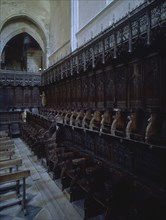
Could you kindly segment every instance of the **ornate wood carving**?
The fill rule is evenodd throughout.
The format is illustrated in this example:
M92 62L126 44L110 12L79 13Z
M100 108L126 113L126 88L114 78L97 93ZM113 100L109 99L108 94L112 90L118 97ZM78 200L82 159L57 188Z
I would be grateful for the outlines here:
M105 102L106 108L112 108L114 107L115 99L115 87L114 74L112 70L107 70L105 78Z
M95 108L96 94L95 95L96 90L95 92L96 86L95 82L96 83L95 77L94 75L90 75L88 78L88 86L89 90L88 95L88 106L91 108Z
M87 77L83 77L82 80L82 103L84 108L87 108L88 106L88 94L89 96L88 91L88 78Z
M96 79L96 96L97 108L102 109L104 109L104 77L102 76L103 74L101 73L99 74L97 74Z
M159 106L160 98L160 93L161 95L160 88L161 90L160 83L160 79L161 77L159 65L159 61L157 57L157 56L153 57L152 57L146 60L143 65L144 75L144 87L145 91L144 93L146 105L147 108L155 108Z
M118 67L116 70L116 95L115 95L117 103L117 107L120 108L127 108L126 98L127 96L127 71L125 66L121 66L123 67Z
M134 63L130 65L130 70L129 68L130 73L130 77L129 81L130 93L129 91L130 96L129 101L130 99L130 107L133 108L141 108L143 104L142 101L142 84L143 82L141 70L141 64L139 63Z

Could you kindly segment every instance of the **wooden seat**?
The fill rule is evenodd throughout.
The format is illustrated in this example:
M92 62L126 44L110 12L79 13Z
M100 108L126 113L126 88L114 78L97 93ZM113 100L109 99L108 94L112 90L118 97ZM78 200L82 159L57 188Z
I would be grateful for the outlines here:
M30 177L30 170L23 170L25 171L20 171L12 173L8 173L1 175L0 176L0 182L1 184L5 184L11 182L16 182L16 192L17 196L19 196L20 188L20 186L19 181L22 180L23 182L23 189L22 200L21 198L22 202L22 208L24 212L25 216L26 214L26 179L29 175ZM0 206L0 210L2 210L3 209L7 207L5 206ZM6 198L1 197L1 201L2 201Z
M5 160L11 160L13 155L16 153L13 151L0 151L0 161Z

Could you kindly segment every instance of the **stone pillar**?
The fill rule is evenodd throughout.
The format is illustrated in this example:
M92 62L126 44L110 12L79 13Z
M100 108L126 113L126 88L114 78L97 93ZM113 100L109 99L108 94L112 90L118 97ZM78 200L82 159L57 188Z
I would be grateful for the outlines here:
M76 34L78 30L78 0L71 0L71 52L75 50L77 47L77 39Z

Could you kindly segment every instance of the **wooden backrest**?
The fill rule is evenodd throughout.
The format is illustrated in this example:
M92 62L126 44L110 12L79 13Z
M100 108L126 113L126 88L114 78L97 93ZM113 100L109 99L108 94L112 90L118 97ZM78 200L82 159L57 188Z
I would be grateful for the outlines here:
M11 150L15 148L15 145L13 144L9 145L7 145L1 146L0 144L0 151L2 151Z
M6 157L10 159L11 159L11 157L16 153L13 151L0 151L0 161L5 160L6 160Z
M13 181L16 181L27 177L30 176L30 170L23 170L25 171L20 171L12 173L8 173L6 174L0 175L0 183L5 183Z
M1 170L4 169L10 168L21 165L22 164L22 160L21 159L18 159L14 160L10 160L4 161L0 161L0 168Z

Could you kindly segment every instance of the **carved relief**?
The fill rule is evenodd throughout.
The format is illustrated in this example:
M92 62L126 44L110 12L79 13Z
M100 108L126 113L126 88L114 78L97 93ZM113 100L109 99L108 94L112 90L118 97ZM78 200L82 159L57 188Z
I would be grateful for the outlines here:
M132 131L136 131L137 127L137 116L136 112L132 112L130 116L128 116L129 122L127 123L126 130L126 138L130 139L130 136Z
M115 85L113 77L113 73L112 72L108 72L106 77L105 80L105 93L106 107L109 108L113 107L115 100Z
M116 84L117 100L117 107L120 108L126 108L126 104L127 90L127 84L126 73L126 69L125 67L121 67L117 69L116 74Z
M82 125L82 121L84 117L84 115L85 115L83 110L80 110L80 111L77 116L75 121L75 125L81 127Z
M92 118L92 114L91 110L87 110L83 119L82 123L82 127L85 128L89 128L90 122Z
M99 77L98 76L96 80L97 82L96 97L97 104L98 108L104 108L104 85L103 78L104 77L100 76Z
M117 111L114 117L114 119L111 126L111 134L114 135L115 135L115 130L116 132L117 128L121 128L123 123L123 119L120 111Z
M94 108L95 106L95 80L93 76L91 76L91 78L90 76L88 80L89 84L89 89L88 98L89 104L88 102L89 106L89 107Z
M142 97L142 80L140 68L139 64L136 63L132 65L130 69L131 74L130 83L130 101L131 107L141 107L142 103L141 105L142 99L141 101Z
M157 57L149 59L144 65L145 79L145 88L146 106L149 107L155 107L159 106L160 92L160 75L158 63Z
M109 110L105 111L102 117L101 123L101 127L100 131L105 132L110 132L111 127L111 123L112 119L111 121L111 115L109 111L107 111Z
M87 108L88 106L88 87L87 80L85 77L82 81L82 97L83 107Z
M89 128L93 130L98 130L99 132L101 124L101 118L102 120L100 111L95 111L93 116L90 122Z
M148 120L148 124L146 128L145 140L146 142L148 141L150 137L155 136L157 131L157 115L156 113L152 113L150 116L150 118Z
M81 80L79 79L77 79L77 84L76 82L77 88L77 95L76 100L78 108L79 107L81 107L81 103L82 99L81 94Z

